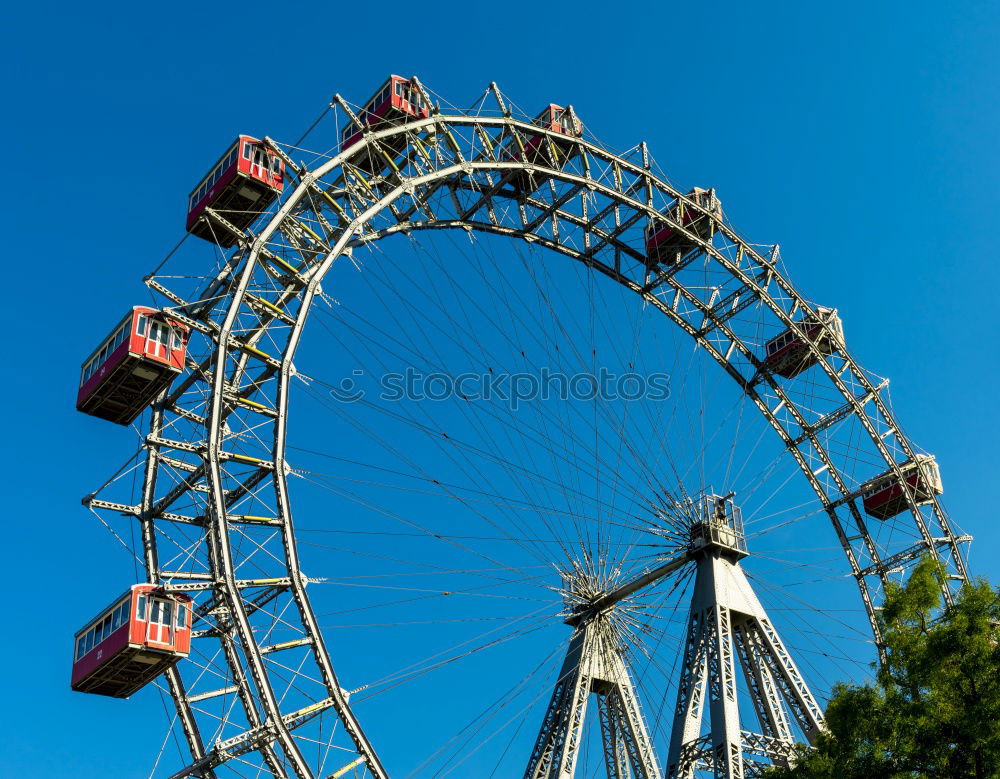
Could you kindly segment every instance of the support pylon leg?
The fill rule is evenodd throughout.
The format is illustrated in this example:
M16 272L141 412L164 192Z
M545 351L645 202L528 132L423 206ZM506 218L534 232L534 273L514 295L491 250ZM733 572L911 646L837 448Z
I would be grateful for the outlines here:
M724 779L744 779L741 734L730 609L716 603L709 620L708 655L707 659L709 700L712 735L712 748L715 776Z
M655 758L646 728L644 718L640 711L633 686L629 683L618 687L607 694L619 723L619 731L633 779L658 779L660 775L658 771Z
M760 644L764 651L763 655L776 682L793 715L809 741L813 742L823 727L823 717L821 709L802 678L790 655L770 621L761 607L760 614L753 621L754 629L758 636Z
M761 646L759 636L747 623L737 628L736 635L737 639L736 644L742 668L763 735L791 743L793 738L785 710L781 702L777 685L766 661L766 650Z
M554 779L566 773L572 776L575 766L578 746L590 689L590 681L585 672L590 634L589 626L582 626L574 631L569 647L541 726L525 775L525 779Z
M667 768L667 779L692 779L696 769L710 770L721 779L741 779L759 774L762 761L786 765L795 745L788 713L810 742L823 727L822 713L740 567L737 556L728 554L725 546L718 544L696 558L698 566ZM759 733L745 727L740 716L736 675L737 660L746 680L759 725ZM703 733L703 706L699 692L707 689L710 724L708 733Z
M581 743L589 694L597 694L606 767L610 779L657 779L660 775L636 694L619 645L607 617L601 616L581 623L574 632L525 774L525 779L565 779L574 775Z
M683 755L685 745L696 743L700 734L706 683L708 677L705 638L705 626L703 615L692 611L689 621L685 645L685 653L682 660L671 740L667 763L667 779L689 779L693 777L694 763Z
M621 735L621 724L617 716L617 712L614 706L609 704L607 697L598 695L598 707L600 718L605 761L608 779L629 779L628 753L623 739Z

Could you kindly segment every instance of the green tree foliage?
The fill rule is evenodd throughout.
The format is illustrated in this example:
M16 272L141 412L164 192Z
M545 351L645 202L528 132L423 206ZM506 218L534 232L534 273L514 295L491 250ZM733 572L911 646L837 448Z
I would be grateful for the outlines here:
M1000 631L1000 593L981 580L965 585L953 605L942 610L941 571L937 563L927 558L917 565L906 585L888 589L881 619L887 659L872 683L864 685L844 684L836 686L826 712L827 732L820 735L813 751L802 748L793 768L771 768L768 779L909 779L913 777L1000 778Z

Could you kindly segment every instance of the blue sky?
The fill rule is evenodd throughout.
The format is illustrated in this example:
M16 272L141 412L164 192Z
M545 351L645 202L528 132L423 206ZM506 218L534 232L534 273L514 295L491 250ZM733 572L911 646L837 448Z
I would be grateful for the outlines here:
M998 433L995 292L1000 286L994 231L1000 173L997 39L1000 8L988 3L699 4L621 3L502 4L493 10L465 5L249 4L18 5L8 11L6 159L13 172L3 196L9 238L7 306L13 325L5 374L7 519L1 533L18 639L4 642L7 705L0 715L0 773L27 776L132 776L114 767L119 758L148 772L148 744L163 735L160 701L149 695L123 716L123 705L69 693L69 659L73 629L120 589L122 556L107 533L78 504L128 453L131 433L76 414L72 406L80 362L129 305L146 299L140 278L181 238L186 193L239 131L293 141L338 91L359 103L391 72L417 76L459 106L471 103L493 79L523 107L570 101L597 138L623 149L645 139L673 182L717 188L734 225L757 243L779 243L793 280L812 300L839 308L852 351L869 369L891 378L894 409L913 440L939 458L946 490L945 504L959 526L974 536L972 572L1000 578L992 551L1000 535L984 500L996 483Z

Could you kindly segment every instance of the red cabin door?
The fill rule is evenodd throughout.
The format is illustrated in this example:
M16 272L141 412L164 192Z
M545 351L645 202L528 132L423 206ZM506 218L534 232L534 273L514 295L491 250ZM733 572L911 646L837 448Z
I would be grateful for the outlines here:
M266 182L270 182L270 158L260 146L252 147L251 166L250 164L251 175L258 179Z
M147 643L168 646L172 646L173 640L172 632L173 602L168 600L157 598L150 598L149 618L147 624Z
M151 357L161 360L165 360L168 355L170 328L163 322L151 319L146 344L146 354Z

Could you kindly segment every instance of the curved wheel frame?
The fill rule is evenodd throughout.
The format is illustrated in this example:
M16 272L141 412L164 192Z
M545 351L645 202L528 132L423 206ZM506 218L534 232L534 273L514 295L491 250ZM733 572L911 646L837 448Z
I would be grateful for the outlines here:
M908 493L909 511L889 521L904 540L879 541L858 505L863 483L886 469L901 477L900 467L918 454L893 418L881 383L856 363L842 341L830 356L805 339L816 365L808 373L830 391L822 403L766 369L761 333L742 329L736 314L755 306L776 334L816 311L781 273L778 248L763 252L655 173L644 143L634 155L617 155L589 139L560 136L514 116L495 87L489 89L498 109L473 115L435 112L430 118L375 132L311 170L295 163L275 141L264 140L283 160L295 186L256 232L237 230L211 209L204 217L216 231L234 233L239 248L193 303L183 300L153 277L146 284L168 299L171 314L207 339L209 356L155 404L146 438L142 501L134 507L87 496L87 506L134 516L141 526L147 579L171 590L199 593L199 641L215 640L230 683L214 691L201 677L186 685L176 668L166 678L193 759L177 776L212 776L218 766L259 753L262 766L276 776L315 776L301 733L329 741L331 731L341 726L350 743L337 765L366 766L374 778L387 776L341 688L307 596L297 554L285 456L288 400L296 374L293 361L311 305L329 268L356 249L394 234L431 229L464 229L516 237L572 258L630 289L686 332L734 380L772 427L818 496L840 540L877 641L876 601L888 577L927 553L939 557L949 576L945 597L967 576L957 537L937 499L919 504ZM671 267L647 268L640 228L680 200L712 221L713 235L705 240L676 223L673 227L699 248ZM859 475L833 445L845 429L861 430L869 470ZM241 712L239 732L225 731L204 712L204 702L214 698ZM522 162L504 149L522 148L528 136L545 137L550 165ZM696 261L709 265L718 283L708 289L685 282L685 270ZM254 623L266 608L281 609L281 630L262 635ZM383 175L367 174L349 162L367 153L386 157ZM250 495L270 508L257 517L233 512ZM282 688L288 667L299 668L294 695ZM573 150L568 161L556 166L557 144ZM533 181L530 193L511 186L514 179ZM248 557L254 557L254 576L246 576ZM339 107L353 119L350 107L337 96Z

